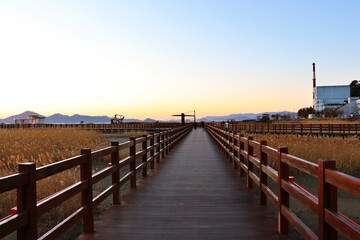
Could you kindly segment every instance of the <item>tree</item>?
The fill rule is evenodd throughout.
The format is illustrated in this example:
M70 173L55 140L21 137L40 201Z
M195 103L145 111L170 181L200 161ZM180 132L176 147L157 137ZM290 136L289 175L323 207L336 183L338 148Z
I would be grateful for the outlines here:
M310 114L314 114L315 112L314 108L312 107L308 107L306 108L302 108L298 110L298 116L301 117L308 118L309 113Z
M356 80L353 80L350 84L350 97L360 97L360 81Z
M355 87L360 84L360 82L357 80L353 80L350 84L351 87Z
M337 110L332 108L328 108L324 109L324 117L326 118L333 117L337 117Z

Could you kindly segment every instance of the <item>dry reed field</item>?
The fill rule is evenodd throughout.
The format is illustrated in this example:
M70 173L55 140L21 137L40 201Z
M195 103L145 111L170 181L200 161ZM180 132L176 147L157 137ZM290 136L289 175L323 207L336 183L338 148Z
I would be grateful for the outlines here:
M316 118L312 119L300 119L296 120L297 123L304 124L360 124L360 118L352 118L354 119L348 118Z
M266 140L269 146L276 148L280 146L288 147L290 154L312 162L317 163L318 159L322 159L335 160L337 169L348 174L358 177L360 177L360 139L356 137L343 138L339 137L320 137L306 136L286 135L264 134L253 135L256 141Z
M289 152L290 154L312 162L317 163L318 159L327 159L336 161L336 168L341 171L356 177L360 178L360 139L356 137L343 138L339 137L332 138L328 137L298 136L293 135L257 134L253 136L256 141L266 140L268 145L275 148L282 146L288 147ZM358 207L360 202L358 198L339 190L338 193L338 210L358 223L360 223L360 208ZM291 197L290 204L291 208L301 220L305 222L314 232L317 232L317 218L310 210L306 208L298 201L293 197ZM290 175L294 176L296 182L316 196L318 195L317 183L317 179L308 175L290 168ZM269 185L272 186L273 191L277 191L276 186L270 183ZM272 165L276 165L276 160L274 159L269 163ZM338 239L346 239L342 235Z
M98 149L102 147L108 146L107 140L96 133L97 132L66 129L18 129L14 130L0 130L0 177L17 171L17 164L21 162L36 162L36 166L38 167L71 157L79 154L81 148L88 147L94 149Z
M137 137L150 134L144 131L110 134L100 134L94 131L67 129L16 129L12 130L0 129L0 177L6 176L17 172L19 162L35 162L37 167L43 166L78 155L79 155L82 148L90 148L94 151L105 147L110 146L110 140L124 139L130 136L135 136ZM79 180L80 178L79 168L75 168L63 172L42 180L37 183L38 194L36 199L40 200L63 189ZM42 216L38 222L40 234L48 229L56 223L61 221L80 206L80 196L76 196ZM0 219L8 215L10 209L16 206L16 192L12 191L0 195L1 202L0 209ZM94 166L94 171L105 166L111 159L96 159ZM94 191L104 188L101 181L94 186ZM119 153L121 158L126 157L128 151L124 150Z
M107 140L96 132L66 129L19 129L15 130L0 130L0 177L9 175L16 172L18 167L17 164L23 162L35 162L37 167L53 163L74 156L79 155L81 148L88 147L95 150L110 145ZM70 185L79 180L79 169L75 168L58 174L54 176L39 181L37 186L38 190L37 200L39 200L56 192ZM79 198L75 197L64 204L56 208L49 213L44 215L39 222L40 230L47 228L48 223L60 220L67 216L69 212L77 208L79 204ZM0 219L8 214L10 209L16 205L16 192L12 191L0 195L1 202L0 213Z

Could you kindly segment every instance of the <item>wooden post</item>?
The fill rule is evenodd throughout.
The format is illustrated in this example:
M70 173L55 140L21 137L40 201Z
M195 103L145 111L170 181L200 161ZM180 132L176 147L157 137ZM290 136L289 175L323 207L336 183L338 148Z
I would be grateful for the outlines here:
M355 124L355 132L357 136L358 133L358 124Z
M322 126L322 124L318 125L320 126L319 132L320 130L320 135L321 135L323 131Z
M166 131L165 132L165 154L168 155L169 153L169 132L171 131L168 130Z
M119 160L120 162L119 151L119 142L115 141L113 141L112 143L111 141L111 146L114 146L116 150L115 151L115 152L111 154L111 164L116 167L116 171L112 173L112 184L116 186L113 193L113 204L115 205L120 204L120 184L119 186L120 175Z
M17 189L17 213L19 214L27 211L28 216L27 221L29 222L23 227L17 230L17 239L28 239L33 240L37 239L37 201L36 178L36 164L31 162L25 163L19 163L18 167L19 173L23 172L27 174L27 184Z
M168 148L170 153L171 152L173 148L174 140L173 138L174 134L175 131L173 130L169 130L168 141L168 145L169 143Z
M227 154L229 161L230 164L232 161L231 152L232 154L232 131L231 133L228 129L227 134Z
M167 137L168 143L167 141L168 147L168 152L171 152L172 139L173 131L171 130L168 131L168 137L167 135L168 139Z
M155 153L154 148L155 139L155 135L156 134L152 133L152 136L150 140L150 145L152 148L150 151L150 157L152 158L151 165L151 169L154 169L155 168L155 164L154 153Z
M156 152L158 154L156 160L157 163L161 162L160 161L160 153L161 145L160 147L161 143L161 135L160 137L161 133L159 132L158 131L156 141L157 145ZM155 166L152 166L152 168L153 170Z
M282 188L282 184L281 181L283 180L288 181L289 173L289 169L287 164L281 161L282 155L282 154L287 153L288 153L288 149L285 147L282 147L278 148L278 210L278 232L281 234L288 234L288 221L284 215L283 215L281 210L282 206L287 207L289 207L289 193L285 190Z
M241 163L245 164L245 157L241 154L242 153L240 152L245 150L245 146L244 142L241 141L241 138L245 137L243 136L245 135L241 134L239 136L239 149L240 147L239 156L240 161L239 166L239 171L240 177L244 175L244 171L242 167L241 168Z
M234 163L235 161L234 156L235 158L234 151L234 133L235 132L231 131L231 144L230 142L231 148L230 153L231 157L230 155L231 159L231 163L233 166L234 168Z
M130 137L130 141L134 142L133 143L133 146L130 147L130 155L132 158L129 165L129 169L133 174L133 175L130 180L130 187L132 188L136 188L136 137Z
M319 160L318 163L318 222L318 239L321 240L329 239L330 240L336 240L338 237L337 230L325 222L325 209L331 210L336 213L337 211L337 188L329 183L325 182L325 169L335 169L336 162L332 160Z
M253 136L252 138L251 136L247 138L247 148L248 152L247 157L247 186L248 188L252 188L253 186L253 181L251 177L250 176L249 172L252 172L253 170L253 164L249 159L250 156L253 156L253 148L254 147L250 146L249 142L253 140Z
M86 181L88 184L87 188L81 192L81 204L82 206L87 208L87 210L83 218L83 231L86 233L90 233L94 231L93 207L93 202L92 181L92 158L91 149L87 148L83 148L85 149L81 149L81 155L84 155L86 160L85 163L81 164L80 169L81 181Z
M214 133L219 132L217 133L219 134L215 136L218 136L220 143L220 148L221 146L220 151L221 149L222 153L225 153L224 146L223 148L224 144L224 136L223 129L219 129L218 132L217 129L213 130L216 132Z
M221 135L222 149L223 154L224 152L225 157L227 157L226 154L226 135L225 130L222 130Z
M267 166L268 158L267 154L263 151L263 146L265 146L267 145L267 141L260 141L260 204L262 205L266 205L267 201L267 199L266 195L263 191L262 189L262 185L268 186L267 185L267 176L263 171L263 166Z
M236 169L237 169L238 166L236 161L235 159L236 157L239 158L239 154L238 151L235 150L235 146L238 146L238 140L236 139L236 135L234 131L233 134L233 142L232 146L233 152L233 168Z
M161 147L161 151L162 151L161 155L161 159L163 159L165 156L165 133L163 132L161 132L161 142L162 140Z
M145 139L142 143L142 150L146 152L142 155L142 163L145 163L145 165L142 170L142 176L145 177L147 176L147 140L148 142L147 137L147 135L143 135L143 136Z
M333 133L332 124L328 124L328 129L329 133L334 134ZM329 135L330 135L331 134L329 134Z
M232 160L231 156L232 148L231 150L232 145L231 147L232 142L231 133L232 132L228 131L226 133L226 155L229 161L230 164Z

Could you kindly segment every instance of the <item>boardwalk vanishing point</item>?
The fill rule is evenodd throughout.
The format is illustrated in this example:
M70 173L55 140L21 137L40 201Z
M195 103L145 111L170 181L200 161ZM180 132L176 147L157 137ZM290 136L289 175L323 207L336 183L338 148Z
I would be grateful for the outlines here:
M11 209L9 214L0 220L0 239L16 233L18 239L36 239L49 240L70 237L63 235L76 224L82 223L83 233L78 240L95 239L293 239L303 239L336 240L338 236L350 239L360 239L360 226L356 215L351 215L338 209L339 196L337 190L344 191L357 199L360 197L360 179L337 170L335 161L320 159L315 163L290 154L287 147L271 148L266 141L257 142L250 136L246 137L241 133L224 129L216 123L207 123L204 129L191 130L194 125L188 124L155 132L141 137L132 137L126 142L111 142L111 146L93 151L88 148L82 148L79 155L37 168L35 162L19 163L17 173L0 178L0 194L16 190L17 206ZM37 198L37 182L76 167L79 179L74 184L41 199ZM80 195L79 207L45 233L38 233L38 218L76 195ZM317 193L312 193L296 182L290 174L290 168L317 179ZM293 201L297 199L304 211L311 211L317 226L306 224L292 207ZM94 209L111 195L114 206L100 214L94 214ZM108 164L103 168L93 173L92 162L110 156ZM106 179L104 189L100 193L94 190L94 185ZM126 190L120 200L120 188L130 182L130 190ZM129 152L128 156L120 156L121 151ZM268 199L272 206L266 207Z
M270 207L259 205L258 193L247 188L245 178L240 178L221 153L209 134L203 129L196 129L189 134L178 145L150 175L138 182L137 190L130 190L121 200L121 205L114 205L95 220L95 231L91 233L83 233L77 240L100 239L184 239L291 239L285 235L279 235L277 231L277 217Z

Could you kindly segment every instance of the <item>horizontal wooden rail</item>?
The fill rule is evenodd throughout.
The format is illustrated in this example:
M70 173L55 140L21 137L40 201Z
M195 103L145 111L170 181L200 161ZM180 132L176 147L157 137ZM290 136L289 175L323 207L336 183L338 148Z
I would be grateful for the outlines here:
M142 169L144 177L149 167L154 168L155 158L158 162L165 157L184 136L191 131L193 125L185 125L179 126L138 138L131 138L131 140L124 143L112 142L111 146L95 151L88 149L82 149L80 155L38 168L36 168L34 163L23 163L19 164L19 173L0 178L0 193L17 190L17 201L18 205L11 210L11 214L0 220L0 239L17 230L18 239L55 239L59 237L66 231L75 224L83 221L83 232L94 232L94 219L93 221L94 208L104 201L109 196L113 195L113 204L120 204L120 187L130 181L132 187L136 187L136 171ZM80 167L80 178L81 180L43 199L37 201L36 196L36 184L39 180L50 177L63 171L76 168L74 167ZM50 230L41 236L38 236L37 223L39 217L48 212L53 208L59 206L72 197L81 194L81 206L65 219ZM92 162L106 156L111 156L111 161L104 169L92 174ZM94 184L109 176L111 176L111 183L104 191L93 197L93 184ZM122 159L119 156L119 151L129 149L130 155ZM119 178L121 170L123 177ZM136 161L141 158L142 162ZM124 168L130 166L128 170Z
M247 180L247 186L251 189L253 183L258 184L260 191L260 204L266 204L268 198L277 208L278 216L278 230L280 234L287 234L289 222L305 239L337 239L338 233L341 233L350 239L360 239L360 224L341 213L337 209L337 200L338 202L337 190L340 189L360 199L360 179L335 170L335 161L321 160L316 164L289 154L287 148L282 147L277 149L267 146L266 141L256 142L251 137L245 138L244 136L225 130L218 124L207 124L206 128L208 132L214 139L226 156L235 167L240 169L240 177L246 174ZM318 232L314 233L290 208L290 195L295 198L311 211L318 216ZM289 169L290 167L314 177L318 179L318 197L312 194L298 184L294 182L293 178L289 176ZM278 191L274 193L268 186L268 179L272 180L277 185ZM268 164L269 159L278 160L271 165L277 166L275 169ZM254 153L256 152L261 154L259 156Z
M311 135L315 135L317 136L321 135L334 136L349 136L360 135L360 124L353 123L345 124L304 124L282 123L269 123L249 122L245 123L239 122L236 122L227 124L221 123L208 123L211 125L232 132L260 133L283 134Z

